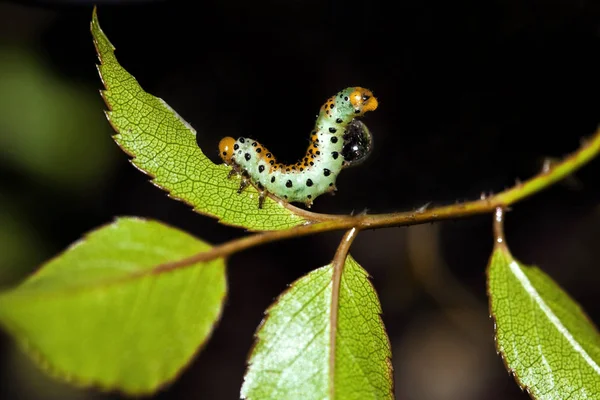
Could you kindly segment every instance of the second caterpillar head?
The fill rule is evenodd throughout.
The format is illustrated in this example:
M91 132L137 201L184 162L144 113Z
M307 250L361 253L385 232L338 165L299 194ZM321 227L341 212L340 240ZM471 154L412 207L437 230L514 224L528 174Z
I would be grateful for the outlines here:
M328 99L321 109L321 115L327 118L335 119L345 124L349 123L353 118L362 116L367 112L376 110L378 106L378 100L374 97L372 92L368 89L360 87L348 87L340 92L336 95Z
M374 111L378 106L378 102L371 91L367 89L360 87L355 87L353 91L349 94L349 100L355 110L355 114L362 115L369 111Z
M223 161L228 165L232 164L231 163L234 152L234 148L236 144L236 140L232 137L225 137L219 141L219 154Z

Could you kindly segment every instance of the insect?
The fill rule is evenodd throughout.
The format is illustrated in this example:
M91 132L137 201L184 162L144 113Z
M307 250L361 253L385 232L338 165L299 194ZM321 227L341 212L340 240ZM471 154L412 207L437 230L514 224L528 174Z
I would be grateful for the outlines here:
M354 119L378 108L378 102L370 90L359 87L349 87L329 99L321 108L315 126L310 136L310 144L303 158L294 164L286 164L278 163L274 155L265 147L253 139L225 137L219 142L219 153L224 162L232 167L229 177L237 174L242 176L239 193L251 182L259 191L259 208L261 208L267 192L272 194L289 202L303 202L309 209L315 198L325 193L331 193L336 190L335 181L342 169L361 163L370 153L372 146L372 137L367 127L361 121Z

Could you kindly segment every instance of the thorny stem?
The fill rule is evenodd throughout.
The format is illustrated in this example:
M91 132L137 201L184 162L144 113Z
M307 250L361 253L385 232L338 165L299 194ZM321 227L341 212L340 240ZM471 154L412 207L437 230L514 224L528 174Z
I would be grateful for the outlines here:
M333 377L334 377L336 354L336 340L338 321L340 288L341 284L341 280L346 259L351 245L358 233L358 228L351 228L343 237L337 250L332 262L332 286L330 312L330 334L329 365L329 390L331 398L335 398L335 389Z
M503 210L516 203L548 187L567 176L593 159L600 151L600 129L598 129L591 139L583 144L580 148L553 166L544 168L539 174L524 182L490 197L474 201L438 207L427 210L423 210L373 215L339 216L328 216L319 222L315 222L281 231L270 231L256 234L215 246L211 250L183 259L158 266L154 271L163 272L222 257L227 257L235 253L255 246L289 238L336 230L348 230L354 228L360 230L386 227L415 225L425 223L490 213L499 208Z

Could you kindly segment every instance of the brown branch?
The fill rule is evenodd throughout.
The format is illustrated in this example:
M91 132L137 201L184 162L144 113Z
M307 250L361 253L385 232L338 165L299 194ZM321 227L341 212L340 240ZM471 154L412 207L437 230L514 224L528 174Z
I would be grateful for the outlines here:
M352 227L343 237L337 250L332 262L332 287L330 313L330 336L329 365L329 390L331 398L335 398L334 371L335 373L336 339L338 322L339 300L341 280L348 252L353 241L358 233L358 229Z
M255 246L289 238L336 230L346 230L354 228L361 230L397 226L406 226L492 213L497 209L506 209L511 205L520 201L550 186L561 179L569 175L595 157L600 151L600 128L590 140L573 153L552 167L543 169L539 174L524 182L488 198L464 203L438 207L427 210L373 215L340 216L328 215L319 222L315 222L285 230L259 233L213 247L210 251L202 253L180 260L163 264L154 269L152 273L159 273L222 257L227 257L235 253Z

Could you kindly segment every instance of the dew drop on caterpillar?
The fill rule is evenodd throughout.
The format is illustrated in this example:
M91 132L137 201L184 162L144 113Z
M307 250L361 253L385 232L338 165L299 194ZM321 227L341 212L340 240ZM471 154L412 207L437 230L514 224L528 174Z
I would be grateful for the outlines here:
M357 166L366 160L370 154L373 146L373 139L370 131L362 121L354 119L348 126L343 137L344 143L341 154L344 159L344 163L343 167Z
M237 139L226 137L219 142L219 155L227 165L233 167L230 176L237 173L242 176L239 193L251 182L259 191L259 208L267 192L289 202L301 202L310 208L314 200L322 194L336 191L335 180L343 168L357 165L366 159L372 148L372 137L367 127L360 121L354 118L363 116L366 112L375 110L379 103L370 90L359 87L349 87L329 99L321 108L314 128L310 136L310 144L303 158L294 164L286 164L278 163L274 155L265 147L253 139L241 137Z

